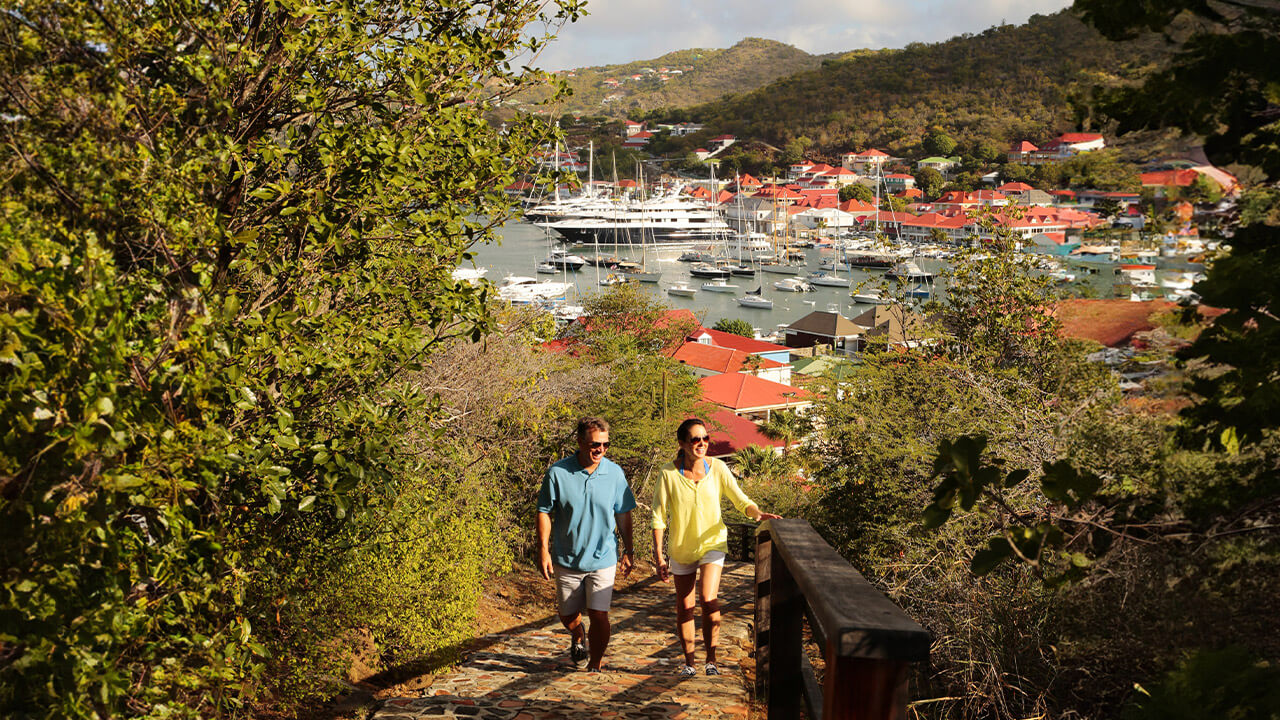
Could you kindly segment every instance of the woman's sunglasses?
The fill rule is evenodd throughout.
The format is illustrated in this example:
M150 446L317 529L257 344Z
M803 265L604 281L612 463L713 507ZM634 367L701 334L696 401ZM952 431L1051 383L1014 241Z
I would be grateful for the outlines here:
M704 435L700 436L692 436L688 438L688 442L693 443L709 443L710 438L709 435Z

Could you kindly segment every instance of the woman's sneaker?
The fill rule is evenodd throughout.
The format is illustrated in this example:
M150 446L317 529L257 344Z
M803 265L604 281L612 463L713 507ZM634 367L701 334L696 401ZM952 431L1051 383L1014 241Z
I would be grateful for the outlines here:
M572 661L575 666L580 666L582 662L586 660L588 656L588 652L585 644L581 643L573 642L570 649L570 656Z
M712 676L721 675L721 672L715 663L707 663L705 667L705 675Z
M677 671L677 676L682 677L693 677L697 675L696 669L690 665L685 664Z

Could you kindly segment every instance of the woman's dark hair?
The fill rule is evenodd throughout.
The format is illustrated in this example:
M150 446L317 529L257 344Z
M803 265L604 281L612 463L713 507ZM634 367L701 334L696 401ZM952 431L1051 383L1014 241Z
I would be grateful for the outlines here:
M682 422L678 427L676 432L678 441L681 442L687 441L691 436L692 427L701 425L705 427L705 422L698 418L694 417L690 417ZM682 463L684 448L680 448L677 452L675 460L677 464Z

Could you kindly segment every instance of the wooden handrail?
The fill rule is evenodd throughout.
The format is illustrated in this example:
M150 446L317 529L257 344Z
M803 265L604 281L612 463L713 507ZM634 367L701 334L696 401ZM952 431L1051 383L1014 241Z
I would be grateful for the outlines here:
M755 640L757 663L756 696L767 700L769 720L799 718L802 698L813 720L895 720L906 717L908 663L928 660L931 635L864 578L816 533L806 520L783 519L764 522L756 532ZM808 615L811 629L823 650L825 669L820 694L802 647L803 620Z

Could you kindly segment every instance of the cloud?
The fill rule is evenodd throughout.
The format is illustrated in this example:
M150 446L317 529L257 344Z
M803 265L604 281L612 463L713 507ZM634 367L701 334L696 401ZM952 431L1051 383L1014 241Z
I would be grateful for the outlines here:
M549 70L646 60L681 48L726 48L746 37L763 37L778 40L815 54L870 48L900 47L912 42L938 42L963 33L977 33L1002 22L1023 23L1033 14L1051 14L1071 4L1066 0L970 0L962 4L940 0L758 0L652 0L642 3L631 0L588 0L588 16L565 29L540 58L537 65Z

